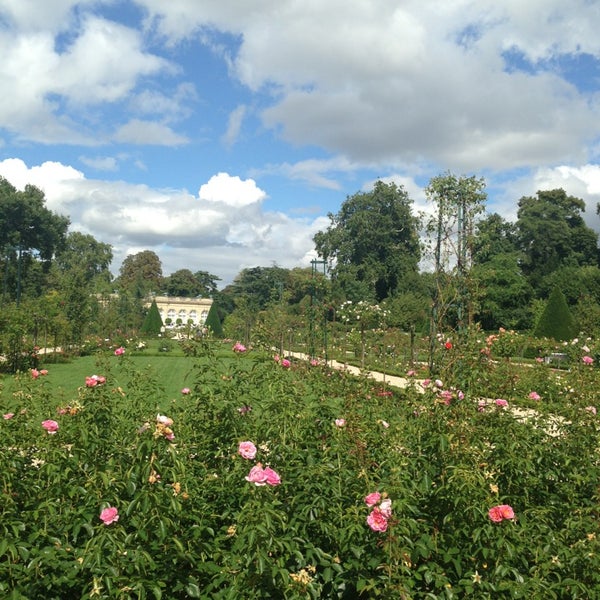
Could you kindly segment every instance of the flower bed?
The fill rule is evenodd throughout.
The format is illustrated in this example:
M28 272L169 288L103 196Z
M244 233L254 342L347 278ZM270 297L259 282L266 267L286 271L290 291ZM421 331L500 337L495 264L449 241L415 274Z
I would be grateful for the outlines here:
M76 397L58 400L46 391L53 369L44 377L23 377L18 391L0 396L2 411L0 558L0 593L9 598L465 598L593 598L600 586L598 420L584 405L593 390L572 402L559 435L547 435L545 411L524 422L517 421L503 402L493 401L482 406L456 385L435 380L420 394L414 387L382 393L379 384L318 365L274 358L239 346L228 360L196 359L193 385L166 403L150 373L136 372L126 353L107 353L96 374L83 379ZM572 373L582 385L592 384L588 370Z

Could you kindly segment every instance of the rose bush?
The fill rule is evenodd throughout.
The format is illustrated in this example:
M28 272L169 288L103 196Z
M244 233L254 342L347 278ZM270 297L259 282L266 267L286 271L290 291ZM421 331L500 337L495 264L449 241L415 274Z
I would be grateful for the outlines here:
M52 370L46 378L17 375L11 392L0 394L2 501L0 527L0 595L9 598L464 598L594 598L600 585L599 474L599 419L591 409L598 386L597 363L585 364L580 357L597 354L572 346L579 359L567 373L538 362L526 370L498 361L479 351L488 347L484 337L479 345L453 338L452 355L425 389L415 385L383 395L373 381L296 360L286 369L258 350L227 356L188 358L194 374L189 394L165 397L153 372L136 368L127 353L115 357L113 348L99 356L96 385L87 386L85 372L74 395L52 386ZM515 417L514 408L535 406L537 412ZM534 389L541 395L535 402L526 396ZM57 423L44 430L42 421Z

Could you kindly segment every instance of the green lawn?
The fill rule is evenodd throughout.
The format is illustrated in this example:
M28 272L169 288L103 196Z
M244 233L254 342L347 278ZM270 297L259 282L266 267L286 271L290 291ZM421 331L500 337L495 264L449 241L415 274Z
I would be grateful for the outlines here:
M167 402L175 398L181 397L181 389L185 387L193 387L193 367L198 361L194 358L166 354L157 356L149 355L127 356L126 361L128 366L122 365L120 358L108 356L104 357L113 373L108 382L111 387L128 387L132 368L156 381L156 402L161 403L161 397ZM48 369L48 375L43 378L44 385L50 387L53 396L65 403L77 397L79 387L85 385L85 377L95 374L105 375L106 371L96 355L76 358L69 362L53 363L41 363L40 368ZM17 375L0 375L0 403L5 404L8 397L13 391L22 387L18 382L19 378L30 377L29 373Z

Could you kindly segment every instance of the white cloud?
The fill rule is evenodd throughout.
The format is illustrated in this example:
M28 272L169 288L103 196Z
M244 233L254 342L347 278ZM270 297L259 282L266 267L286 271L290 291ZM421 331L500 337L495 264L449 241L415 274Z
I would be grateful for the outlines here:
M116 171L118 168L118 160L114 157L101 157L103 156L91 157L82 156L78 159L86 165L98 170L105 171Z
M221 203L225 205L237 208L243 207L255 204L260 202L266 198L266 193L257 186L255 181L251 179L242 180L237 176L231 176L227 173L222 172L211 177L209 181L201 186L199 190L199 198L204 201L215 203Z
M230 147L234 145L238 138L240 133L243 121L247 111L247 107L244 105L239 105L229 115L227 131L225 133L222 138L223 143L228 147Z
M123 259L135 248L154 250L164 262L164 271L168 273L181 268L208 270L221 277L224 282L230 281L244 266L269 265L274 261L285 267L302 266L313 247L312 236L322 227L323 219L297 219L278 212L262 211L260 201L267 196L252 180L242 180L238 177L220 173L201 186L198 198L182 190L161 190L142 185L87 179L83 173L66 165L49 162L30 168L20 159L0 160L0 174L20 190L29 183L37 186L45 192L46 204L51 210L70 217L71 229L91 234L98 240L113 245L115 258L111 269L117 273Z
M185 136L180 135L176 133L168 126L160 123L149 121L145 121L138 119L133 119L119 128L113 136L116 141L124 143L147 145L178 146L189 143L189 139Z

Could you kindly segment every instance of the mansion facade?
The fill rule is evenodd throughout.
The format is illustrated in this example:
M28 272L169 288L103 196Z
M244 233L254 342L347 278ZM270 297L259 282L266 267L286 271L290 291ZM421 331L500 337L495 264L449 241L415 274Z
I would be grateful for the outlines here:
M197 326L203 326L207 318L208 314L213 302L211 298L193 298L162 296L154 296L152 299L156 302L163 324L167 327L191 324ZM150 306L150 301L145 306Z

